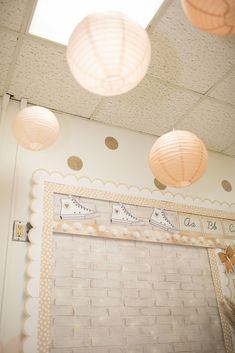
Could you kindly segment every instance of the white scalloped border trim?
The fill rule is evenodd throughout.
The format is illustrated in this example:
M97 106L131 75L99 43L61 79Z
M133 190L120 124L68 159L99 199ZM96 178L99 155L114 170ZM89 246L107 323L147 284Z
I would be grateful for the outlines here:
M174 194L167 192L152 191L146 188L141 189L136 186L128 186L124 184L116 184L110 181L106 182L99 179L92 180L87 177L82 177L78 178L73 175L63 175L57 172L50 173L45 170L41 169L34 172L33 176L32 199L30 207L31 211L30 223L33 227L29 234L30 245L27 256L29 261L26 272L28 277L26 289L27 301L26 299L25 310L26 318L24 323L23 332L25 336L23 344L23 353L39 353L37 350L37 342L39 306L40 269L41 259L41 239L43 219L44 182L50 182L67 185L117 193L131 196L135 196L177 203L179 204L212 209L217 210L231 212L235 211L235 203L231 204L224 202L222 203L216 200L212 201L207 199L193 198L189 196L185 196L178 194Z
M34 172L33 177L34 183L38 184L38 183L46 181L53 182L61 184L68 184L73 186L82 187L99 190L118 193L122 194L126 194L130 196L136 196L146 198L150 198L158 200L172 202L184 205L190 205L196 207L208 208L213 209L230 212L235 212L235 203L230 204L226 202L221 202L217 200L203 199L196 197L195 198L188 195L182 195L179 193L174 194L168 191L162 191L151 190L147 188L142 188L142 189L137 186L131 185L129 186L122 183L117 184L111 181L103 181L100 179L91 179L88 177L83 176L78 178L72 174L64 175L58 172L52 172L50 173L43 169L39 169Z
M37 353L37 330L39 314L39 298L40 276L41 250L41 240L43 217L43 181L37 181L34 179L35 186L34 184L32 191L32 199L30 207L31 211L30 222L33 227L30 231L29 234L30 245L27 253L28 263L26 270L27 278L26 293L27 297L25 305L25 310L26 318L24 322L23 331L25 337L23 341L23 353Z

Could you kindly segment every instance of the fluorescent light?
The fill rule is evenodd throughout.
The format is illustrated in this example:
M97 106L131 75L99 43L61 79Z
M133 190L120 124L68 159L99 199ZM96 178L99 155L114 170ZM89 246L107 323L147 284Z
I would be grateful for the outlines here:
M121 12L131 19L132 19L139 23L142 27L146 28L149 23L156 13L162 4L164 0L38 0L29 31L29 33L46 39L66 45L71 34L75 27L83 18L92 13L106 11L116 11Z

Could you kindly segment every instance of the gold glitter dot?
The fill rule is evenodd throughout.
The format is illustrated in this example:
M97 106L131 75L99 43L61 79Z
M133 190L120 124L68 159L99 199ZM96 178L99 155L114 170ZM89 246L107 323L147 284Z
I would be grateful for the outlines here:
M75 156L71 156L67 159L67 163L69 167L73 170L81 170L83 166L83 162L79 157Z
M231 192L232 191L232 187L231 183L227 180L223 180L221 183L221 184L223 188L226 192Z
M113 137L106 137L105 140L105 144L108 148L112 150L116 150L117 149L119 145L117 140Z
M156 187L160 190L165 190L166 188L166 186L156 179L154 179L154 183Z

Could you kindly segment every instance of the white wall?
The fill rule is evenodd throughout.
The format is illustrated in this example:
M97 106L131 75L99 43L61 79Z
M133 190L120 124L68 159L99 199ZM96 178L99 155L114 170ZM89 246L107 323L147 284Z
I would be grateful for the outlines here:
M12 120L19 109L19 103L13 100L8 107L0 133L0 216L1 222L0 271L0 289L4 287L3 308L0 339L4 344L21 332L22 322L24 295L23 295L25 283L24 276L27 247L26 243L11 242L12 220L27 220L29 215L30 181L33 171L40 168L50 171L58 171L64 174L73 174L77 176L87 176L91 178L99 178L105 181L111 180L116 183L124 183L128 185L135 185L141 188L146 187L154 191L153 177L148 169L148 155L150 148L156 139L152 136L136 133L119 128L115 128L77 117L64 114L57 114L61 128L60 136L57 143L52 147L45 151L33 153L18 147L11 133ZM209 157L209 168L205 175L195 184L183 190L171 189L171 193L179 193L196 198L216 200L230 204L235 202L235 166L234 159L220 154L210 152ZM70 169L67 164L67 158L72 155L77 155L83 160L84 166L81 171L75 172ZM114 136L119 141L119 149L114 151L108 150L103 141L108 136ZM222 189L221 184L222 179L228 179L234 186L232 192L228 193ZM15 353L14 348L5 349L4 353ZM16 183L14 188L14 169Z

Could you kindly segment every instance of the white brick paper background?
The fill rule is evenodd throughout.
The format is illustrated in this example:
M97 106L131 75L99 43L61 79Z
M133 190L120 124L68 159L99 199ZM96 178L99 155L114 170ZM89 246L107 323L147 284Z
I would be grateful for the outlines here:
M52 280L51 321L51 344L50 353L168 353L172 352L183 353L225 353L220 322L208 258L206 249L198 248L109 239L95 238L54 234L54 260Z

